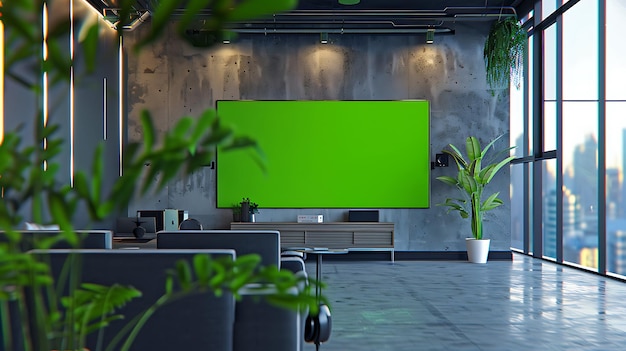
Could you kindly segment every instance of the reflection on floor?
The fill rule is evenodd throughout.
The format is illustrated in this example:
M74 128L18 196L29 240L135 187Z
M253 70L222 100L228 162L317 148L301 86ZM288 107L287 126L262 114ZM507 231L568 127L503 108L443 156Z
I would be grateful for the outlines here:
M329 341L321 345L320 350L326 351L365 350L379 351L450 350L624 350L626 346L626 283L514 253L513 261L491 261L483 265L464 262L414 261L398 261L394 263L381 261L325 261L323 265L323 282L329 285L323 292L331 301L333 331ZM315 264L307 261L307 270L314 277ZM305 344L305 351L316 350L313 344Z

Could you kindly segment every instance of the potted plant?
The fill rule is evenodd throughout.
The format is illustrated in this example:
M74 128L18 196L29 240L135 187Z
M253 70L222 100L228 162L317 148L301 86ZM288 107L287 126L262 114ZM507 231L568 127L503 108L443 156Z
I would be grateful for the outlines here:
M495 138L482 150L477 137L470 136L466 140L466 157L462 154L458 148L451 144L443 152L451 156L455 161L458 172L456 178L448 176L440 176L435 179L457 188L463 197L459 198L447 198L444 202L436 205L448 207L448 213L453 210L458 211L462 218L470 218L471 223L472 237L467 239L468 258L470 262L485 263L488 255L490 240L483 238L483 216L485 212L492 210L503 204L498 192L493 193L485 198L484 190L499 170L509 163L514 157L507 154L512 147L499 151L493 158L494 162L489 163L486 157L488 152L502 136Z
M256 203L251 201L250 198L243 198L241 204L240 202L241 221L244 222L255 222L255 214L259 213L259 205Z
M515 85L519 87L521 80L522 65L527 38L527 34L517 19L513 17L507 17L493 23L488 36L485 42L483 54L486 68L486 76L487 82L492 90L509 86L510 78L513 77Z
M235 203L231 206L233 217L233 222L241 222L241 210L242 208L241 203Z

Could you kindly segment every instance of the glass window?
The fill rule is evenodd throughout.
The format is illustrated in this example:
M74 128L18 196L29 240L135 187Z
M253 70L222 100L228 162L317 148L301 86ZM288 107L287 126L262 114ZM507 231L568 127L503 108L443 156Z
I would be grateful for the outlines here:
M623 33L626 33L626 2L622 0L606 0L606 69L607 73L606 78L606 92L608 100L626 99L626 89L624 89L624 83L626 79L626 47L624 43Z
M605 191L606 197L606 209L607 259L607 271L626 276L626 197L624 183L624 171L626 167L625 153L626 149L626 102L608 102L606 106L606 187Z
M546 18L553 13L561 2L561 0L543 0L542 3L542 20Z
M521 80L519 90L511 81L510 88L510 102L509 106L510 112L510 140L511 146L515 146L515 148L511 150L511 155L517 157L522 157L526 155L524 148L524 139L523 141L525 120L524 115L524 95L525 85L523 80Z
M556 150L556 122L557 118L556 113L557 113L556 108L557 105L555 101L548 101L544 103L544 112L543 124L544 132L544 151Z
M557 36L556 23L547 28L544 32L543 64L544 66L544 100L556 100L557 96L556 96L557 50Z
M598 100L598 0L582 0L563 14L563 100Z
M526 224L524 218L524 194L527 193L524 188L524 175L525 164L515 164L511 166L511 176L510 174L511 182L510 190L511 204L511 247L520 250L524 250L524 235Z
M557 199L556 176L556 159L550 159L542 162L543 168L542 177L543 187L542 191L543 207L543 236L543 256L546 258L556 259L557 244Z
M597 141L598 135L598 106L597 102L563 102L563 146L562 150L563 158L563 188L562 192L563 200L563 233L564 261L575 263L588 268L598 268L598 252L597 248L598 236L597 198L598 194L597 183L598 167L597 163L598 145Z
M556 92L557 82L557 33L556 24L551 26L544 31L544 53L543 57L544 73L544 94L543 119L542 117L544 132L543 151L556 150L556 102L557 96Z

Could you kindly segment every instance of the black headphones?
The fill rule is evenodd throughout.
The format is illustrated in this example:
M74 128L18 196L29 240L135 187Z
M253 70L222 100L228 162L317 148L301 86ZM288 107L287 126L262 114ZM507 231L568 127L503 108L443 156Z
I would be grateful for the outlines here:
M306 342L319 344L328 340L330 336L332 327L332 321L330 311L327 305L323 304L319 306L319 310L317 315L313 315L309 314L306 320L305 325L304 338Z

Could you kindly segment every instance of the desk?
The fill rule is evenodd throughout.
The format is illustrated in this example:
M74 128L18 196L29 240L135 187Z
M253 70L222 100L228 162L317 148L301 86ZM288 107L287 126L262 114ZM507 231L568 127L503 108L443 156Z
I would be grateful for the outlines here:
M320 284L322 280L322 256L326 254L344 254L348 253L348 249L332 249L324 248L322 249L308 248L297 250L308 254L312 254L316 256L316 279ZM318 284L316 287L316 297L318 297L318 303L320 302L319 298L321 294L321 285Z
M124 238L119 238L113 237L113 249L156 249L156 239L146 239Z
M316 343L316 351L318 351L321 343L327 341L330 336L332 324L331 314L326 305L321 304L321 295L322 289L321 285L322 281L322 256L330 254L344 254L348 253L348 249L330 249L326 248L320 249L306 249L298 250L310 254L316 255L316 293L317 303L319 306L319 312L318 316L314 317L308 316L306 325L305 334L313 333L312 338L307 341Z

